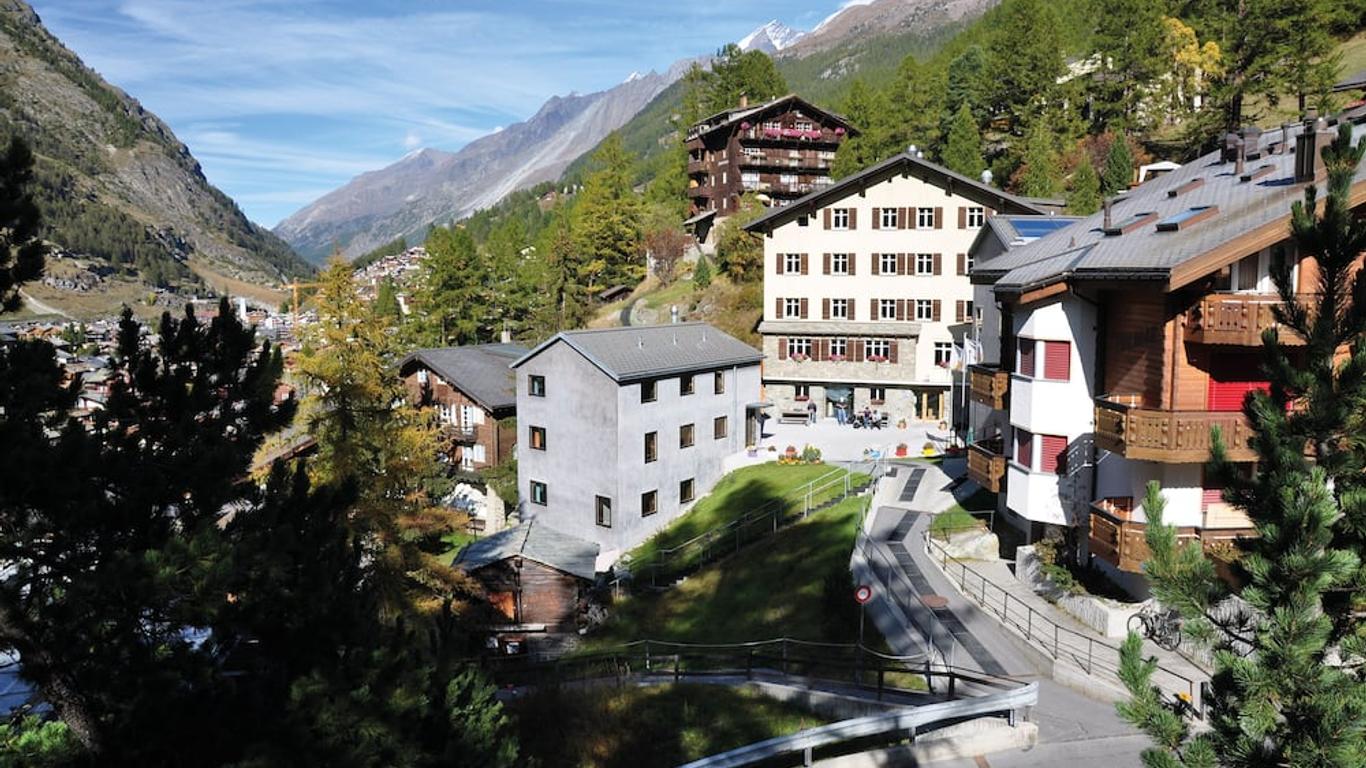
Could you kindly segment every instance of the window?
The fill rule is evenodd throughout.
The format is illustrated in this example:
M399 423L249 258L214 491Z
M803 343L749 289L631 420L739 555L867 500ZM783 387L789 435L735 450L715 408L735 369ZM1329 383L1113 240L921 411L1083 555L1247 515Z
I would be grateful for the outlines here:
M813 124L808 121L797 121L795 124L795 129L802 131L809 131L813 130Z
M695 390L694 376L690 374L686 374L680 377L680 396L692 395Z
M653 515L658 511L657 500L657 491L652 490L641 494L641 517L647 517Z
M1039 468L1041 472L1065 475L1067 470L1067 451L1068 441L1065 436L1041 435L1041 452Z
M790 299L784 299L784 318L800 318L800 299Z
M535 397L545 397L545 380L544 376L532 375L529 378L529 395Z
M831 319L839 319L844 320L848 319L848 315L849 299L830 299L830 315Z
M930 229L934 228L935 220L935 209L931 207L921 207L916 209L916 228L921 229Z
M882 208L880 211L880 227L884 229L894 229L898 228L898 209L894 208Z
M651 463L657 460L657 432L652 431L644 434L644 463Z
M694 499L695 493L695 488L694 479L690 478L680 482L679 489L679 497L680 503L689 503Z
M831 274L841 275L845 275L849 274L849 266L851 259L851 254L845 253L835 253L831 255Z
M915 302L915 320L920 321L934 321L934 312L933 310L934 304L933 300L925 300L917 299Z
M812 349L812 339L805 337L795 337L788 340L788 348L789 356L800 359L810 357Z
M644 403L655 402L657 397L657 382L651 380L641 382L640 386L641 402Z
M843 230L849 228L849 221L850 217L848 208L836 208L831 210L831 228Z
M747 147L742 148L743 155L748 158L763 158L764 154L763 149L759 147Z
M898 261L897 254L893 253L884 253L879 255L879 273L886 275L895 275L898 271Z
M847 354L847 340L844 338L833 338L829 340L829 355L831 360L844 360Z
M543 482L532 480L530 483L530 495L532 503L543 506L547 504L548 494L548 490L547 485Z
M794 386L794 400L803 401L809 400L810 394L810 385L798 384Z
M890 342L886 339L868 339L864 341L865 353L865 357L869 360L875 362L888 360L890 353Z
M784 255L784 274L800 274L801 270L801 253L789 253Z
M1027 377L1033 377L1035 374L1035 340L1022 338L1019 341L1019 362L1017 368L1018 373Z
M884 404L886 400L886 391L885 387L870 387L869 392L869 399L872 404Z
M1032 460L1033 452L1032 434L1026 430L1015 429L1015 460L1026 469L1032 469L1033 464Z
M759 172L745 171L742 174L742 183L748 188L759 185L761 181Z
M418 368L416 378L419 385L428 385L429 381L429 373L427 369L423 368Z
M530 447L534 450L546 451L546 431L544 427L530 426Z
M928 276L934 274L934 255L927 253L920 253L915 255L915 274L919 276Z
M725 376L725 371L718 371L714 373L714 394L720 395L725 393L726 389Z
M725 439L728 435L728 417L724 416L714 418L713 428L714 438L715 440Z
M1043 378L1048 380L1061 381L1066 381L1070 379L1070 343L1063 341L1044 341L1044 361Z
M933 351L934 364L937 366L946 367L951 363L953 346L952 342L934 342Z
M883 299L879 301L879 319L888 320L896 320L896 301L891 299Z
M688 448L693 446L695 441L695 433L694 424L689 423L679 427L679 448Z
M611 499L603 496L595 496L596 518L596 524L603 527L611 527L612 522L611 517Z
M985 209L979 206L977 207L967 207L966 212L966 225L970 228L977 228L983 226L985 221Z

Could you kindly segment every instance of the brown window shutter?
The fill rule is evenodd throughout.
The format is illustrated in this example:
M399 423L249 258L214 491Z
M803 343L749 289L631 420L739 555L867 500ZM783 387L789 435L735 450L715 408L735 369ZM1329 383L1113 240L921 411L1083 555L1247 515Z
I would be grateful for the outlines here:
M934 229L942 229L943 225L943 207L935 207L934 212Z
M823 210L823 228L828 231L831 227L831 209L827 208Z
M802 253L800 256L800 275L808 275L809 263L808 254Z
M785 258L785 254L780 253L776 254L775 274L781 275L784 274Z
M808 298L801 298L799 301L800 305L799 314L799 318L804 320L808 318Z
M933 274L937 276L941 275L942 271L942 254L936 252L933 256Z
M938 299L934 299L932 303L932 321L937 322L941 322L941 306L942 302Z
M910 227L911 208L903 207L899 209L898 216L898 229L906 229Z
M962 299L955 302L956 306L955 317L955 322L959 323L964 322L964 315L965 303Z
M848 320L853 322L856 318L856 300L853 298L848 298L846 306L847 306Z
M848 273L851 277L856 274L856 263L857 261L855 253L849 253L847 261Z
M960 252L957 256L957 263L956 274L961 275L967 275L966 266L966 254Z
M784 316L784 299L780 297L775 299L775 319L782 319Z
M958 206L958 229L964 229L967 227L967 208L963 206Z
M907 275L907 255L903 253L899 253L896 258L897 270L897 275Z
M788 358L788 339L785 337L778 337L778 359L783 360Z
M854 362L863 362L865 358L864 352L865 348L863 339L855 339L852 343L851 355Z
M880 213L881 209L876 207L872 209L872 219L871 228L875 230L880 229Z
M871 275L880 275L881 263L879 253L872 253L872 264Z
M878 299L874 298L870 298L870 314L869 321L875 321L881 319L879 315L878 304Z
M895 302L895 319L899 321L904 321L906 318L906 300L902 299L897 299Z
M821 339L818 344L820 351L820 360L824 361L828 360L830 355L829 350L830 343L828 339Z
M889 357L888 359L890 363L897 363L899 356L899 340L894 339L889 342Z
M857 208L849 208L848 220L849 224L848 229L853 230L857 228Z
M822 298L822 320L830 320L830 298Z
M831 274L831 253L823 253L823 270L822 274L827 275Z

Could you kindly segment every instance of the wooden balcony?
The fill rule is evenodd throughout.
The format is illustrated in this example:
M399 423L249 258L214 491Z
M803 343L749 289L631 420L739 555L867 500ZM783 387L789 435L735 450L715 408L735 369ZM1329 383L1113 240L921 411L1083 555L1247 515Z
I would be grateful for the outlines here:
M1128 497L1099 499L1091 504L1089 550L1091 554L1110 563L1122 571L1138 573L1151 554L1146 541L1146 522L1135 521L1133 498ZM1226 528L1210 528L1179 527L1177 531L1178 544L1199 540L1204 550L1222 543L1229 543L1256 535L1255 529L1248 527ZM1206 526L1211 523L1207 515Z
M970 396L973 402L981 404L997 410L1003 410L1008 406L1006 401L1009 385L1009 374L995 366L971 365L969 369L970 385Z
M1003 454L1003 440L997 439L978 442L970 445L967 453L968 477L983 488L994 493L1000 493L1002 489L1002 480L1006 471L1006 458Z
M1185 314L1185 340L1194 343L1241 346L1261 346L1262 332L1269 328L1278 327L1273 308L1281 302L1277 296L1263 294L1211 294L1204 297ZM1304 340L1297 334L1283 330L1279 339L1286 344L1303 344Z
M1132 459L1170 463L1202 463L1209 459L1212 444L1211 429L1219 426L1232 461L1254 461L1257 454L1247 445L1254 431L1242 412L1172 411L1141 407L1136 396L1112 396L1096 400L1095 442L1098 447Z

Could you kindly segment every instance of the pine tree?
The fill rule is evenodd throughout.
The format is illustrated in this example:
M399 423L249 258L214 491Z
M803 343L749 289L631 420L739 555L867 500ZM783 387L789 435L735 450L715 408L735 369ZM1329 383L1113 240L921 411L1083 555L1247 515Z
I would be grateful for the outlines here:
M1100 185L1100 180L1087 154L1083 152L1071 179L1071 184L1067 197L1067 209L1069 213L1076 215L1089 215L1099 209L1102 203Z
M1366 578L1362 555L1366 550L1366 452L1360 442L1360 405L1366 398L1366 278L1356 267L1366 244L1366 224L1353 215L1350 199L1354 176L1366 149L1366 141L1351 145L1351 126L1345 125L1322 154L1328 169L1328 193L1320 214L1318 190L1312 185L1292 208L1292 234L1304 261L1300 274L1306 280L1316 273L1315 293L1297 291L1289 261L1273 263L1273 277L1281 300L1274 310L1279 327L1263 334L1263 367L1271 383L1270 391L1251 394L1243 408L1252 425L1257 461L1246 475L1229 462L1223 436L1215 431L1211 473L1225 484L1224 500L1246 511L1258 535L1240 544L1248 585L1239 593L1248 609L1235 612L1215 610L1230 594L1195 542L1178 547L1174 528L1163 523L1160 489L1151 485L1145 502L1151 558L1145 566L1157 598L1183 615L1187 636L1213 648L1217 666L1208 703L1210 731L1197 734L1151 688L1152 662L1144 662L1136 637L1124 644L1122 676L1134 698L1119 711L1157 742L1143 757L1150 766L1274 765L1315 766L1366 764L1366 688L1355 662L1366 654L1361 594ZM1300 353L1281 343L1281 333L1295 333L1306 342Z
M906 56L900 65L896 75L889 84L885 99L889 107L887 114L882 117L884 123L880 131L879 160L906 151L912 144L929 156L934 154L941 141L940 115L944 113L944 104L946 84L943 68L930 64L921 65L913 56Z
M1094 85L1094 120L1100 127L1134 129L1143 128L1154 116L1154 103L1144 103L1156 81L1170 70L1163 54L1166 33L1162 4L1151 0L1108 0L1102 13L1097 14L1098 24L1093 43L1094 52L1099 58L1101 77Z
M1059 21L1053 8L1042 0L1008 0L1000 6L999 23L992 32L986 47L987 75L991 87L990 112L1005 117L1014 132L1020 124L1028 124L1048 99L1065 68L1061 44L1058 33Z
M718 268L736 282L745 282L761 279L763 274L763 244L761 238L745 230L746 225L764 213L765 208L753 195L745 194L737 203L736 212L720 225L717 237L716 255Z
M1021 167L1013 181L1019 193L1030 197L1049 198L1058 195L1060 170L1053 137L1046 127L1040 123L1031 129L1026 137Z
M22 300L18 292L20 285L38 278L43 272L46 248L41 238L41 217L33 196L33 156L27 144L20 138L13 137L4 156L0 158L0 313L14 311L20 307Z
M376 290L375 307L375 312L377 316L393 321L401 320L401 310L397 293L397 286L391 278L386 278L380 282Z
M956 116L958 110L966 104L971 111L975 123L980 126L987 118L987 105L989 89L986 77L986 57L983 48L979 45L974 44L969 46L949 63L946 76L945 118L951 122ZM949 125L944 128L945 135L949 132Z
M712 278L712 273L709 261L704 255L699 255L698 261L693 273L692 279L694 286L700 289L704 289L710 286Z
M622 144L619 135L613 134L600 145L593 157L594 170L586 177L583 190L576 202L572 212L574 245L583 261L579 278L590 291L603 289L616 284L634 284L644 277L645 271L642 236L643 203L633 189L634 161Z
M971 178L976 178L986 166L982 156L982 143L981 136L968 104L964 103L960 106L952 124L942 156L943 164L950 169Z
M1116 134L1113 138L1106 156L1102 176L1102 188L1105 194L1110 195L1127 190L1132 184L1134 168L1133 157L1129 149L1126 137L1122 134Z
M868 86L864 81L856 79L850 86L841 111L859 131L858 135L849 136L840 144L831 167L832 176L839 178L855 173L902 150L892 146L885 123L888 119L886 98L881 92Z
M417 302L419 314L414 330L424 344L440 346L470 344L488 341L493 333L489 305L490 293L486 263L479 255L472 237L464 227L433 227L425 242L427 257L422 264Z

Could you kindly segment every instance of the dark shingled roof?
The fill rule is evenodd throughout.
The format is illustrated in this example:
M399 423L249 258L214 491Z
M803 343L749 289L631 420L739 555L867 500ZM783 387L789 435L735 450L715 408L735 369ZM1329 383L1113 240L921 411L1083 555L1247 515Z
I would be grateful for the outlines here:
M453 566L472 571L515 556L525 557L560 571L591 581L596 577L596 562L600 545L555 530L536 520L532 520L475 541L464 547L452 562Z
M794 106L805 113L842 124L849 135L858 135L859 131L844 116L816 106L794 94L788 94L765 103L743 107L738 106L726 109L704 118L689 128L685 139L689 140L702 136L745 119L755 119L767 113Z
M759 363L764 357L757 350L705 323L680 323L664 325L569 331L559 333L540 345L513 364L515 369L556 342L564 341L618 383L701 370Z
M486 344L473 346L421 349L415 351L404 358L399 367L401 375L407 375L415 364L420 362L490 412L515 408L515 380L509 365L528 352L527 348L513 344Z

